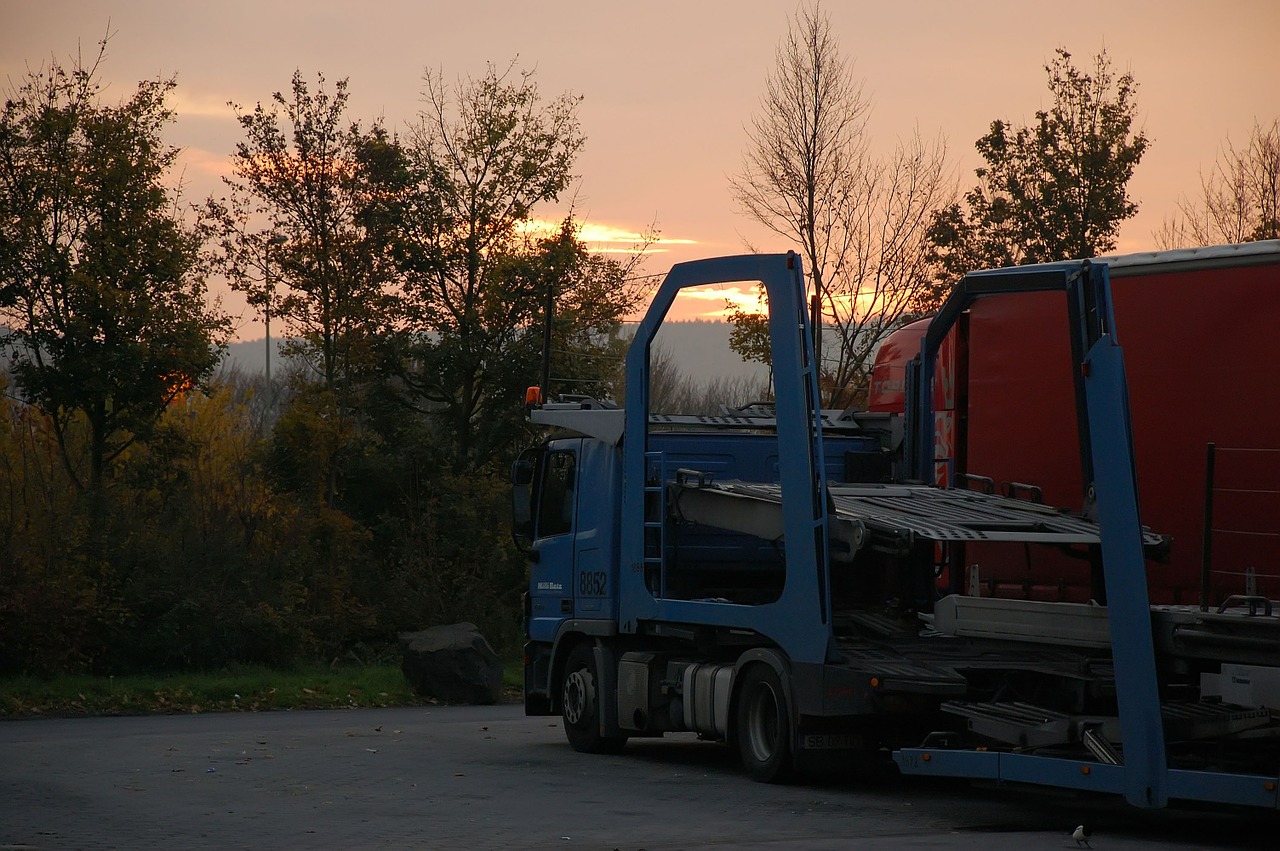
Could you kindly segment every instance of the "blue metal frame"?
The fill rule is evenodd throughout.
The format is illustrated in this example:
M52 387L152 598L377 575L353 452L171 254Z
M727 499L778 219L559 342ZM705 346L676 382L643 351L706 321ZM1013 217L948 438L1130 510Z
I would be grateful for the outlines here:
M1168 770L1156 672L1123 354L1116 337L1107 265L1086 263L1049 264L967 275L923 337L918 375L910 402L913 470L921 478L932 469L932 376L939 346L961 313L977 298L990 294L1054 290L1066 292L1073 349L1079 367L1077 398L1083 411L1081 442L1087 449L1085 483L1093 483L1097 504L1120 721L1124 734L1124 764L1119 766L1024 754L915 748L893 754L904 773L972 777L1119 793L1131 804L1145 808L1165 807L1170 799L1277 807L1277 777Z
M825 479L816 472L824 469L817 373L800 259L795 253L728 257L677 264L668 274L637 331L627 357L626 428L623 446L623 479L619 619L621 633L635 633L651 622L701 624L753 630L774 640L794 662L823 662L831 639ZM784 504L785 557L788 568L785 587L777 602L755 606L697 601L664 599L651 593L645 584L644 496L649 404L648 394L650 345L680 289L708 284L755 281L764 285L770 304L769 327L773 354L780 478Z
M905 773L922 776L969 778L1050 786L1081 791L1127 795L1130 778L1125 766L1025 754L915 748L896 751L894 757ZM1166 774L1168 799L1275 809L1280 808L1277 778L1225 773L1171 769Z

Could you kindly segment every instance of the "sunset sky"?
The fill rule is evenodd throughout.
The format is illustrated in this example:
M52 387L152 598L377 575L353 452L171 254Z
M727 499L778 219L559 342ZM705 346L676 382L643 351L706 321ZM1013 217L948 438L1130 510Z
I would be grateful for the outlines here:
M544 96L570 91L585 97L579 112L587 143L575 170L580 177L563 204L536 212L553 221L573 202L596 249L627 248L636 233L655 223L666 243L647 262L646 271L659 272L682 260L742 252L746 240L766 251L794 247L767 235L733 208L728 179L740 169L749 123L796 4L790 0L660 0L639 4L543 0L539 3L437 0L188 3L180 0L0 0L0 71L7 92L52 56L65 63L79 50L88 60L108 27L113 32L103 73L111 98L127 98L139 80L177 74L176 121L168 141L182 147L188 201L214 193L240 135L229 100L248 109L288 86L295 68L314 85L317 73L350 80L350 117L367 126L377 117L399 130L419 112L423 69L441 69L447 78L483 74L487 62L535 69ZM923 136L945 135L961 187L969 186L979 159L972 144L996 117L1023 124L1050 102L1043 67L1058 46L1069 50L1082 70L1104 45L1119 72L1130 71L1139 83L1138 109L1151 145L1128 188L1141 210L1121 231L1120 252L1144 250L1181 195L1194 195L1226 138L1244 143L1255 120L1267 123L1280 112L1280 4L1274 0L1082 0L1069 4L1011 0L861 2L827 0L823 7L875 106L871 127L876 147L886 151L917 126ZM225 306L241 318L240 337L261 337L261 324L230 294ZM706 302L712 311L724 304L718 294Z

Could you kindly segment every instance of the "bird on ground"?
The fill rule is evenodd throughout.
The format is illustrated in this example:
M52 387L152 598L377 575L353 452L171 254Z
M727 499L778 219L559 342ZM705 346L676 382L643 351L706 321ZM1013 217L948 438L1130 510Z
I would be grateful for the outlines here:
M1091 848L1089 841L1089 837L1091 834L1091 829L1084 824L1079 824L1073 832L1072 837L1077 842L1077 846L1082 845L1087 848Z

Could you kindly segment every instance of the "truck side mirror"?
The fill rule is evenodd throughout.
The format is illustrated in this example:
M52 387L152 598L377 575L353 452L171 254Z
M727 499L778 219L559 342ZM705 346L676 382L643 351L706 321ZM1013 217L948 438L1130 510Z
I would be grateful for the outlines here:
M512 469L512 482L513 486L528 488L532 483L536 467L535 450L526 450L514 463Z
M512 534L517 547L527 552L533 541L533 530L532 485L535 475L539 450L525 450L513 464L511 476L512 488Z

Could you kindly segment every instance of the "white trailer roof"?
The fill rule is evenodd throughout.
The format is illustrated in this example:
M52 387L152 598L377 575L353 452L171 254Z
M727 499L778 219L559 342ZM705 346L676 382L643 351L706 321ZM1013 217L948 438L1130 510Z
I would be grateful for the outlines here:
M1163 270L1190 268L1213 268L1242 265L1258 265L1270 263L1280 263L1280 240L1266 240L1248 243L1134 253L1121 255L1106 255L1094 258L1096 262L1104 262L1109 265L1112 277L1123 277L1127 275L1148 274L1154 271L1151 267L1159 267Z

